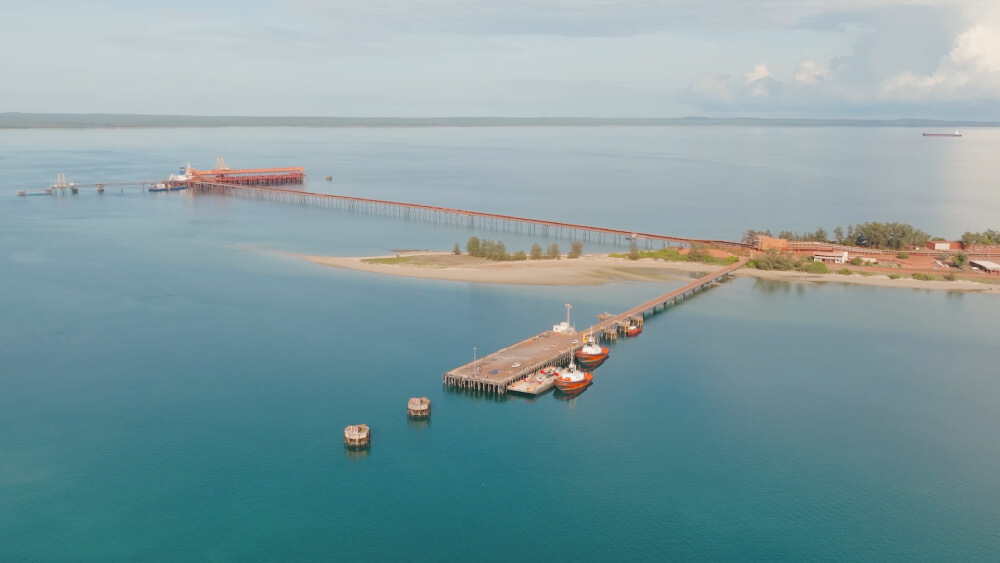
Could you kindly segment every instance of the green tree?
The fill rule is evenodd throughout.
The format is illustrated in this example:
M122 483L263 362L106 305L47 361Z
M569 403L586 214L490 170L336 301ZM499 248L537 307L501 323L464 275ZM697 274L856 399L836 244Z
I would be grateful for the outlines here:
M545 258L550 259L559 259L561 255L559 247L557 243L553 243L549 245L549 246L545 254Z
M512 260L516 261L520 261L527 260L527 256L523 250L518 250L518 251L514 253L511 257Z
M632 244L628 252L627 257L630 260L638 260L640 257L640 253L638 247L634 244Z
M567 258L572 259L578 258L581 256L583 249L583 243L579 241L572 241L570 250L567 254Z
M492 244L490 255L488 257L493 260L500 261L506 260L508 256L505 245L502 241L498 241Z
M952 256L952 261L954 265L961 269L965 267L968 263L968 255L962 252L959 252Z
M468 239L466 246L466 249L469 255L476 257L482 257L480 240L477 237L473 236Z
M542 258L542 251L541 247L538 243L534 243L531 247L530 251L529 256L531 260L538 260Z
M840 226L836 226L833 231L835 242L839 244L843 244L844 238L844 231Z
M770 249L762 253L756 253L755 258L756 268L762 270L780 270L785 271L794 269L796 266L796 261L793 255L781 253L774 249Z
M709 251L703 247L692 247L689 251L687 256L689 261L704 262L711 262L713 259L713 257Z
M828 236L826 231L821 227L815 231L813 236L814 240L818 242L827 242Z
M749 229L743 233L741 240L742 243L752 245L756 243L757 237L762 235L764 233L751 229Z
M454 255L461 255L461 249L458 243L456 242L454 246L452 251Z

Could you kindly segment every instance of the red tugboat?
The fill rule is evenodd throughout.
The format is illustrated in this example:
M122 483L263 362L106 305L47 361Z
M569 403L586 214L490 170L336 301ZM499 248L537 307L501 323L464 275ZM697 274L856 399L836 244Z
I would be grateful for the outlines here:
M608 358L609 352L608 348L600 346L591 333L585 336L585 345L575 353L575 359L578 364L585 369L593 369L599 366Z
M626 329L626 336L631 337L638 336L642 331L641 325L635 324L630 324Z
M591 384L593 377L591 373L582 371L577 368L575 364L571 361L568 367L561 369L558 376L555 380L555 384L558 389L565 393L571 393L579 391Z

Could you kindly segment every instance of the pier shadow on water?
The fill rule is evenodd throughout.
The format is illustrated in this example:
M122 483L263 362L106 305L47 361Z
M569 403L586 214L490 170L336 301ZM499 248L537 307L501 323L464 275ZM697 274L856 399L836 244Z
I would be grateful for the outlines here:
M345 455L348 459L355 460L359 460L367 457L371 446L367 446L361 447L344 445L344 449Z
M418 429L424 429L430 426L431 421L431 417L416 418L407 415L407 424L409 428Z
M445 391L454 394L460 395L471 399L502 403L508 401L509 397L505 395L489 392L460 387L454 387L443 384L442 385Z

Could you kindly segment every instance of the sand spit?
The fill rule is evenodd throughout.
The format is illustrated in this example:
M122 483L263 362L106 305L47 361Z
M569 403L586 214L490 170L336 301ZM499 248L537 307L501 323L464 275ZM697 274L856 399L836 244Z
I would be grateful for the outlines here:
M390 256L358 257L334 257L297 254L292 255L316 264L373 273L430 279L483 283L535 285L597 285L628 282L688 281L693 273L704 274L718 267L694 262L669 262L647 258L635 261L603 255L585 255L577 259L506 262L496 262L464 255L456 256L449 252L421 252L402 253ZM917 280L907 276L892 279L885 275L870 275L812 274L794 271L767 271L745 268L737 270L737 275L762 279L807 283L844 283L882 287L1000 294L1000 284L991 284L961 279L954 281L933 281Z
M985 293L990 294L1000 294L1000 285L960 279L953 281L936 280L932 281L919 280L908 277L901 277L897 279L892 279L885 275L861 275L856 273L851 275L843 275L834 273L822 274L812 274L794 271L759 270L748 268L742 268L735 273L740 276L764 279L808 283L825 283L829 282L884 287Z
M376 257L336 257L295 255L316 264L374 273L430 279L483 283L538 285L597 285L627 282L688 281L692 278L688 273L707 273L716 267L696 263L666 262L647 259L632 261L600 255L584 255L577 259L546 260L510 262L496 262L464 255L458 256L445 252L423 252ZM396 261L394 263L379 263L374 260Z

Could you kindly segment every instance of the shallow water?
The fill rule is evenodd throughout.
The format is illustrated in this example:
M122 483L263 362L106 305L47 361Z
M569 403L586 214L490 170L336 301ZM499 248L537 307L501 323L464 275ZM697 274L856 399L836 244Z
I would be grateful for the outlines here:
M498 286L389 277L318 267L273 251L365 255L401 247L446 249L473 234L527 247L531 237L245 200L137 192L18 198L12 192L48 183L62 170L75 182L127 180L168 173L181 159L209 163L218 150L231 166L306 165L315 189L430 203L692 236L734 237L747 227L832 228L824 219L909 221L928 230L960 231L999 215L1000 196L982 187L996 166L976 156L1000 138L993 130L969 132L958 144L911 142L915 131L888 129L597 128L593 129L213 130L0 131L0 390L0 559L15 561L510 559L989 560L1000 551L1000 446L991 431L1000 423L1000 383L994 374L996 296L735 279L648 320L642 336L617 342L590 389L570 400L477 397L448 391L440 386L440 372L471 359L472 349L494 350L561 320L568 301L580 326L602 311L619 311L681 283L567 287ZM340 443L343 426L363 422L374 429L371 451L348 456ZM430 423L407 422L404 402L425 395L434 403ZM779 203L768 207L752 192L772 194ZM833 185L842 186L842 202L831 204Z

